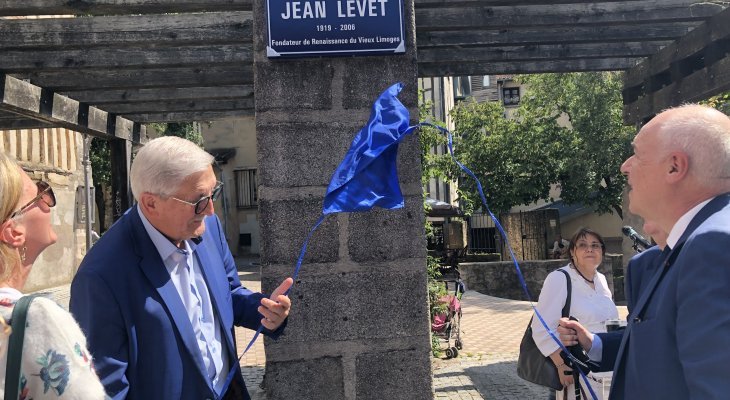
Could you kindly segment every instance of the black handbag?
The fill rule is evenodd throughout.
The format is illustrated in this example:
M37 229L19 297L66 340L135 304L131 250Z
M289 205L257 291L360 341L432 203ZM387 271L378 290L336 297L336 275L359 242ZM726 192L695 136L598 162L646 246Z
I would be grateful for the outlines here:
M534 341L532 333L532 318L531 318L521 342L519 355L517 365L517 373L519 377L530 382L557 390L562 390L563 386L560 381L557 369L551 359L543 355L537 347ZM567 294L565 304L562 310L562 317L569 317L572 291L571 278L565 270L559 270L566 275L567 289Z

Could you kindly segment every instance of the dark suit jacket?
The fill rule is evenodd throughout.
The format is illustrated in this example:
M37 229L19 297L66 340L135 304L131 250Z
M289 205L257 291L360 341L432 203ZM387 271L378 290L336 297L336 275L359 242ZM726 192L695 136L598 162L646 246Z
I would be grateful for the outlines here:
M654 246L632 257L627 266L624 282L624 291L627 301L627 308L630 313L634 308L639 297L652 278L654 273L659 265L659 259L661 254L661 250L658 246Z
M602 364L609 361L612 354L616 356L610 399L726 399L730 394L730 375L727 370L730 365L730 255L730 194L723 194L712 200L694 217L674 248L665 257L670 258L674 250L679 249L676 258L662 278L661 269L666 268L666 262L661 265L641 294L629 318L629 323L623 335L600 334L604 348Z
M203 360L184 306L157 250L148 235L138 214L137 208L133 207L104 234L85 257L72 283L70 309L87 336L89 349L93 356L95 367L108 394L116 399L215 399L216 395L204 370ZM221 330L231 366L237 368L236 379L245 389L235 351L233 325L258 329L262 316L256 311L263 294L250 292L241 286L234 261L228 248L218 218L214 215L205 219L206 229L196 253L208 287L217 322L221 324Z

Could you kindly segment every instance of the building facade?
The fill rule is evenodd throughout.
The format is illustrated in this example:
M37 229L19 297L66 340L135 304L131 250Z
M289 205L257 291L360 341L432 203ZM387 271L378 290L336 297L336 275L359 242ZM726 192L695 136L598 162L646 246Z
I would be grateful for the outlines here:
M57 203L51 213L52 226L58 237L58 241L43 252L35 263L25 286L24 291L34 291L70 283L86 251L84 220L85 216L83 186L84 180L81 158L83 146L83 136L76 132L62 128L46 128L44 129L0 130L0 150L14 157L33 180L44 180L50 184L57 198Z
M216 157L215 173L224 184L223 195L216 204L216 213L223 222L230 248L233 254L239 256L258 255L260 251L260 235L258 215L257 153L255 117L240 117L223 119L200 124L200 128L204 139L204 148Z

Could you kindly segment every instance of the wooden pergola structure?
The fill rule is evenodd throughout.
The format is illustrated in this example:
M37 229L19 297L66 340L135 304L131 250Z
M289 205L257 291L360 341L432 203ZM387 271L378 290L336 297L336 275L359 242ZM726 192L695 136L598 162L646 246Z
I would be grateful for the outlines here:
M115 159L129 159L131 144L145 138L145 122L197 121L253 114L253 0L3 0L0 11L0 130L60 126L112 140ZM614 70L627 70L624 93L626 123L641 123L668 106L709 97L730 89L730 12L727 1L669 0L611 0L591 2L576 0L415 0L416 39L419 76L444 76ZM115 167L116 175L125 174L127 166Z

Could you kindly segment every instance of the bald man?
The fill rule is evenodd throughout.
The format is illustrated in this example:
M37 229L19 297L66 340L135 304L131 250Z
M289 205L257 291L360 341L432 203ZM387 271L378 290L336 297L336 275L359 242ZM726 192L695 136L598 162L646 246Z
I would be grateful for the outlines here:
M571 344L579 343L594 357L594 344L601 344L602 365L611 365L615 356L614 371L610 399L726 399L730 394L730 259L727 252L730 247L730 118L714 109L697 105L687 105L662 112L644 126L633 141L634 154L623 163L621 170L628 178L630 211L657 224L658 229L668 233L665 249L660 257L661 263L648 281L629 316L628 325L623 335L599 334L593 335L572 321L561 321L562 333L573 331L574 335L565 334L564 343Z

